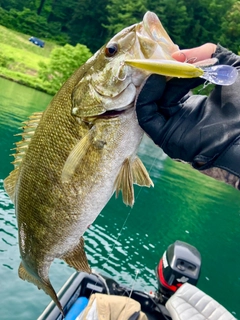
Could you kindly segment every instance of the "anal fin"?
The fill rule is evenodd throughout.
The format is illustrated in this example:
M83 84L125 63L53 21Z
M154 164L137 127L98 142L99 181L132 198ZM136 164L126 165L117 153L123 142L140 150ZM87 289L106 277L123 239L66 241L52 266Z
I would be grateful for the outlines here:
M84 271L90 273L91 273L91 269L88 263L87 257L84 248L84 239L85 238L81 237L79 242L77 246L74 247L74 249L63 256L60 258L62 259L70 266L74 268L79 271Z

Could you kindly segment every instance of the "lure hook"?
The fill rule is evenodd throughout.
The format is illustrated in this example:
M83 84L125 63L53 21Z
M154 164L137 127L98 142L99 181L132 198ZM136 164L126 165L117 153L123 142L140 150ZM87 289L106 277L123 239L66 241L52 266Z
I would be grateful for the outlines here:
M126 80L127 77L127 73L124 73L126 74L122 77L120 77L120 74L122 70L123 70L125 66L125 62L123 61L121 61L118 69L117 74L115 78L120 81L122 81Z

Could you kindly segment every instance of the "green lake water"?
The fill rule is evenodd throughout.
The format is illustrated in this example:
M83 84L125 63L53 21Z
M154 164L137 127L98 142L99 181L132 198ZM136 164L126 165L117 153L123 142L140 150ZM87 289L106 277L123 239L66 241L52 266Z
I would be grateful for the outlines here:
M231 187L207 177L195 171L188 166L171 160L145 136L139 150L139 155L149 171L155 186L151 189L135 187L136 203L132 209L124 205L120 199L113 197L91 227L84 235L87 254L91 267L105 275L113 276L119 282L130 285L134 288L148 291L156 289L155 268L165 249L176 240L185 241L197 247L202 257L202 269L198 287L204 291L226 307L236 318L240 318L240 193ZM13 143L19 139L13 135L19 132L19 128L24 120L34 112L44 110L52 97L9 81L0 79L0 141L1 145L0 166L0 311L0 320L35 320L50 301L49 297L33 285L18 278L18 268L20 261L18 245L17 226L13 205L3 189L3 180L14 167L9 163L14 159L8 155L14 152L9 149L14 148ZM58 291L67 279L74 271L61 261L57 260L52 264L50 275L54 288Z

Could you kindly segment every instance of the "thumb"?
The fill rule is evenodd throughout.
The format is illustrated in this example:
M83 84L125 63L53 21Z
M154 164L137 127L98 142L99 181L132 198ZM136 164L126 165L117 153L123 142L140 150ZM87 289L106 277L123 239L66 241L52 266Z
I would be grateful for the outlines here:
M178 61L183 62L195 63L196 62L211 58L213 53L215 53L217 47L215 44L211 43L206 43L204 45L190 49L186 49L177 51L172 54L172 57Z

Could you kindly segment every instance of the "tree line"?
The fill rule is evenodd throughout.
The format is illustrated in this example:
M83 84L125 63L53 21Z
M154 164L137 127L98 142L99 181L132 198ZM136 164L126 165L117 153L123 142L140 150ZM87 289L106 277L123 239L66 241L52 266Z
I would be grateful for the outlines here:
M0 0L0 24L8 28L41 38L50 39L62 45L68 43L74 46L78 43L85 44L93 53L110 39L113 35L125 27L141 21L145 12L149 10L156 13L172 39L177 44L182 48L187 48L197 46L207 42L221 43L224 46L237 53L240 51L240 0L136 0L134 1L124 0L36 0Z

